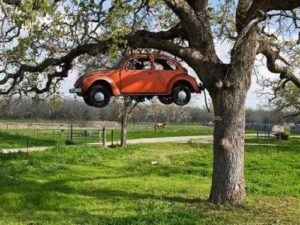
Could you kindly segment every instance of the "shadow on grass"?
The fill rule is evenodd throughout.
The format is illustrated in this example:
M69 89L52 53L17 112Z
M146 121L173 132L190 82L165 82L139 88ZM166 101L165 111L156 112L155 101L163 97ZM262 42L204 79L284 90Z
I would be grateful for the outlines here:
M85 224L88 220L92 224L183 224L193 224L195 220L195 215L189 210L174 208L173 204L183 203L187 205L204 204L206 201L197 197L192 198L177 196L161 196L149 193L139 193L120 190L116 190L112 188L97 188L77 189L73 188L68 184L71 182L81 183L83 182L104 179L109 179L124 178L124 176L98 176L91 178L72 178L58 179L46 182L39 182L32 180L20 173L16 176L1 174L0 187L1 185L0 201L1 205L0 210L7 215L20 217L24 219L33 220L33 224L45 221L49 217L55 215L63 218L63 214L68 213L68 218L80 224ZM111 204L111 209L118 210L118 202L121 202L123 208L129 211L133 210L138 215L128 215L121 217L116 216L109 211L105 216L94 215L93 212L88 210L84 207L78 211L78 205L90 200L98 202ZM13 199L6 200L10 196L18 196L17 205L13 202ZM61 173L61 169L54 169L52 173ZM100 211L106 205L101 205L96 209ZM132 209L132 202L136 202L138 204ZM43 219L39 218L39 214L44 214ZM32 213L33 217L28 216Z

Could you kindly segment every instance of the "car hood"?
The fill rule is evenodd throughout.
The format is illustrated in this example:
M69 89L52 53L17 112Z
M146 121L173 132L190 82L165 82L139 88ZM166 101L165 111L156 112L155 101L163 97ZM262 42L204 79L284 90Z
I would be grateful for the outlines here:
M101 70L97 71L89 72L79 77L75 83L74 87L80 87L82 83L82 81L86 78L96 76L110 76L114 72L117 70Z

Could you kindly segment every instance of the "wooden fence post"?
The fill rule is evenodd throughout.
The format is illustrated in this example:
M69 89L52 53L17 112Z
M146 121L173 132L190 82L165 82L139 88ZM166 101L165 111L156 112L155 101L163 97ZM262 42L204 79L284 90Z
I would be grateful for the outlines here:
M114 130L112 128L111 133L111 145L113 148L114 142Z
M104 126L103 128L103 133L102 131L103 138L102 136L103 140L103 147L106 147L106 130Z
M29 150L29 138L30 137L26 136L26 150L27 154Z
M71 124L71 131L70 129L71 133L70 131L71 136L70 134L71 142L73 142L73 124Z

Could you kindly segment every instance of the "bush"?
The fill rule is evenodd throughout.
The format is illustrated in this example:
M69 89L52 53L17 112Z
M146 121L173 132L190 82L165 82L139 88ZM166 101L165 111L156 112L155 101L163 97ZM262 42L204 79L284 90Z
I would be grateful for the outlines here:
M73 145L74 143L74 142L70 140L66 140L65 143L67 145Z
M274 134L276 135L275 136L276 140L288 140L289 138L289 134L288 134L284 132L278 132Z

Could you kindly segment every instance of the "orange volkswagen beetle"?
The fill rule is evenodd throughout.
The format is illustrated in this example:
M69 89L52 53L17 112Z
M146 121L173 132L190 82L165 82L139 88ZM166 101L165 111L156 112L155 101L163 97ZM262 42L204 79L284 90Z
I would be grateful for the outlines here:
M164 104L169 104L174 103L180 106L186 105L191 100L191 93L201 93L201 85L197 83L196 79L188 75L187 70L181 66L178 62L164 55L140 54L122 55L111 68L107 70L101 70L88 73L82 76L77 80L73 89L70 89L70 93L75 93L78 95L83 97L86 104L96 107L103 107L108 104L112 96L129 96L138 101L142 101L147 98L150 99L155 96L158 96L159 100Z

